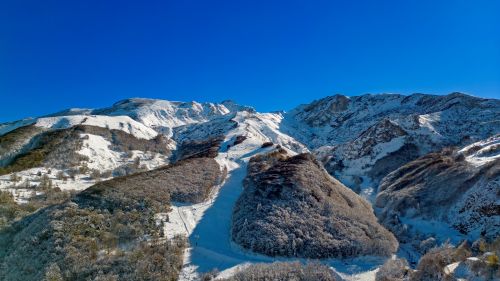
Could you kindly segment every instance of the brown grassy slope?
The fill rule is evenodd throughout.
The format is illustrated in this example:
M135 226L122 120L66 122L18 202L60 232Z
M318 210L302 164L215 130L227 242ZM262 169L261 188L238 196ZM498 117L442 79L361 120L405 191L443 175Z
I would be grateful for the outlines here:
M394 222L394 218L404 216L425 219L440 220L453 226L458 230L465 234L474 229L481 228L484 235L495 237L499 232L498 228L494 229L487 221L492 222L500 216L500 206L495 202L500 196L498 185L500 174L500 158L480 167L476 167L464 160L464 156L450 149L446 149L437 153L431 153L407 164L386 176L381 182L375 204L376 207L380 208L379 217L383 223L390 227Z

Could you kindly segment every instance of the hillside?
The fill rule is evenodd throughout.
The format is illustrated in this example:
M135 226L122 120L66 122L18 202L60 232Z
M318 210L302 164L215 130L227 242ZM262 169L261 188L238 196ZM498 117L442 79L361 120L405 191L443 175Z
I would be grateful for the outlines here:
M77 194L66 202L44 208L33 214L22 219L0 233L1 248L0 257L0 280L41 280L51 274L55 274L64 280L85 280L99 278L126 280L175 280L182 265L183 250L186 245L185 238L176 236L172 239L166 240L162 221L157 220L157 214L168 212L171 200L193 203L205 200L213 187L219 183L221 172L216 162L209 158L196 158L178 162L163 168L101 182Z
M291 157L280 151L254 157L250 161L244 189L234 208L232 227L232 239L244 248L267 255L310 258L351 257L364 255L387 256L396 251L397 243L393 235L379 225L369 204L353 192L328 175L310 154L301 154Z
M496 136L470 145L462 149L446 149L440 152L429 154L405 165L390 174L382 180L375 203L376 207L381 208L379 216L383 223L400 235L405 235L396 231L402 229L402 224L412 225L427 221L445 224L472 240L481 237L493 239L500 235L500 164L500 137ZM427 232L433 232L432 228L427 228Z

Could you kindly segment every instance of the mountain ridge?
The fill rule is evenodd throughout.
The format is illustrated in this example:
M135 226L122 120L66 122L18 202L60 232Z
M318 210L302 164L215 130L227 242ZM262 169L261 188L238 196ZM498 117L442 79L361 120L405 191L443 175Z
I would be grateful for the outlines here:
M439 246L451 237L454 244L461 239L478 239L482 232L481 225L500 229L496 224L500 218L500 199L493 194L498 182L498 171L500 123L500 100L479 98L459 93L453 93L445 96L417 94L407 96L395 94L351 96L335 95L316 100L287 111L261 113L252 108L229 101L218 103L181 102L139 98L121 100L108 107L93 109L68 109L41 117L0 124L0 193L11 206L26 206L25 211L3 217L0 211L0 226L30 214L30 207L46 209L48 203L58 205L72 193L83 194L104 185L99 182L137 175L151 175L151 179L128 181L133 185L120 188L140 187L154 180L156 170L201 157L209 157L211 170L220 170L220 184L210 189L204 189L201 199L190 203L172 202L169 212L153 215L167 240L180 235L189 238L191 244L180 254L184 255L184 264L179 274L181 281L198 280L203 272L218 267L223 270L239 269L246 262L268 262L273 254L288 263L299 257L322 257L321 261L332 267L340 280L354 280L368 276L374 281L376 272L387 257L369 258L366 253L389 255L397 246L394 235L400 244L396 255L409 261L412 266L434 246ZM290 216L305 225L304 216L319 218L324 224L315 228L315 232L339 244L327 254L319 253L318 241L307 232L296 229L293 238L284 230L294 224L281 222L284 228L266 228L283 246L287 238L301 246L294 249L270 249L252 242L240 232L231 236L231 209L240 204L250 210L255 206L246 204L250 197L255 201L266 202L267 218ZM429 205L435 188L453 204L445 211L437 211L442 217L431 220L428 215L439 209ZM263 179L249 172L259 158L278 152L288 155L289 161L261 162ZM287 185L284 198L263 198L248 195L252 188L271 193L279 185ZM238 225L251 228L256 233L263 217L246 217L239 212ZM357 203L345 209L338 198L329 198L331 192L345 195L344 200ZM352 225L359 234L354 237L340 227ZM351 208L367 214L362 219L345 210ZM315 200L326 206L320 214L313 208ZM323 176L331 181L328 186L308 184L321 182ZM202 181L198 172L194 178L182 178L188 182ZM415 211L403 212L406 199ZM448 195L465 190L460 200ZM495 231L485 231L489 240L499 234ZM477 179L469 189L463 187L471 178ZM366 243L384 248L373 252ZM272 208L275 199L283 205L279 208ZM448 186L440 179L449 176ZM338 262L347 256L355 260ZM447 165L435 164L434 157ZM58 268L48 263L50 272ZM301 212L289 206L302 206ZM243 185L254 180L252 187ZM182 168L176 176L184 176ZM93 200L99 200L99 192Z

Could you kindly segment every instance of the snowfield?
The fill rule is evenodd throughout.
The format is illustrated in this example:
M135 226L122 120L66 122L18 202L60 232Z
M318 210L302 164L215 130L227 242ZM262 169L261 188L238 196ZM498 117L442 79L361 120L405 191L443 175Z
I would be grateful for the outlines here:
M62 170L55 169L38 168L34 168L15 173L19 177L19 181L15 183L11 180L11 174L4 175L0 176L0 190L6 190L12 193L17 203L26 203L28 199L34 195L34 194L39 195L43 192L39 191L35 191L34 188L40 184L40 178L39 174L46 175L52 181L53 187L57 187L63 190L71 190L78 191L83 190L95 184L97 182L87 175L76 175L74 180L70 179L64 180L59 180L56 175ZM30 187L26 188L26 183L29 183Z

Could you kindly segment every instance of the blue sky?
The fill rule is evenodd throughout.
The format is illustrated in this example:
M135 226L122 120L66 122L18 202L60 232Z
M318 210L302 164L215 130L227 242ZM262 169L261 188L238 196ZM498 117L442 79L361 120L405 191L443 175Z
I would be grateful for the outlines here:
M352 95L367 93L394 92L406 94L417 92L441 94L460 91L483 97L500 97L500 1L405 0L391 1L271 1L196 1L192 0L172 1L54 1L0 0L0 122L45 114L70 107L103 107L126 97L148 97L174 100L221 101L228 98L255 107L261 111L288 109L314 99L337 93Z

